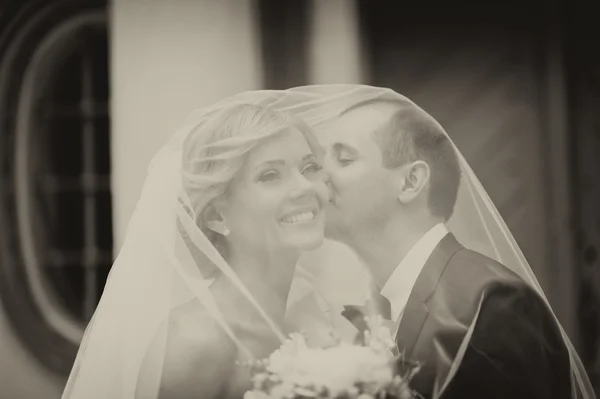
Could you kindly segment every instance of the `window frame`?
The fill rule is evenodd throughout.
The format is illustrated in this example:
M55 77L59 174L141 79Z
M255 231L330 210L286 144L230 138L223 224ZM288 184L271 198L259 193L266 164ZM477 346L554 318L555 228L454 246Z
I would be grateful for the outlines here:
M0 166L0 271L0 303L16 335L27 349L47 368L66 377L71 370L85 327L57 305L40 272L38 255L31 235L35 233L23 225L31 222L25 207L30 199L24 184L23 168L27 169L26 139L32 134L30 125L38 81L47 71L48 63L52 61L52 55L74 37L79 30L93 24L107 25L107 9L105 1L57 1L47 2L27 3L9 17L13 22L0 32Z

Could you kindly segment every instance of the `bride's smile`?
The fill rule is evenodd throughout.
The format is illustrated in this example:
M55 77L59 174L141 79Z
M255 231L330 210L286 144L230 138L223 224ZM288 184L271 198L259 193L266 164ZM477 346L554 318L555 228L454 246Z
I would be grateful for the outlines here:
M315 222L315 220L320 214L319 208L314 208L316 209L311 209L297 210L290 214L282 217L281 220L282 224L287 225L295 225L299 224L303 225Z

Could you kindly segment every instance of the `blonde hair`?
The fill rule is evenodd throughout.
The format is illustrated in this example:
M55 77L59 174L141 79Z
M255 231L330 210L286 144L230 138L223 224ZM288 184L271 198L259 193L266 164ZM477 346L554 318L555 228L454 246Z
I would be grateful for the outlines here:
M323 151L312 129L303 121L289 114L266 107L252 104L242 104L224 108L215 115L208 118L191 130L183 145L182 170L183 186L195 214L197 224L225 258L225 244L223 237L204 226L203 213L209 203L220 196L225 195L231 182L246 162L248 153L268 138L292 128L302 133L311 149L319 159L323 156Z

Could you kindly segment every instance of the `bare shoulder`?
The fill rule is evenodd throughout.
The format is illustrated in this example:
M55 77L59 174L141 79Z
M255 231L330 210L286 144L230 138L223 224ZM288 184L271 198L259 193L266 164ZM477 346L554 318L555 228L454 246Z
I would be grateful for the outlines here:
M179 362L187 359L194 362L198 357L205 361L210 359L216 365L223 362L230 363L236 356L237 350L223 330L198 301L192 301L174 309L169 320L167 344L167 359L170 352L185 356L177 358Z
M140 374L140 380L146 379L151 381L156 376L156 372L152 370L152 366L161 365L160 388L160 398L219 397L227 382L228 377L234 366L237 353L236 349L223 331L200 304L196 301L192 301L173 310L168 320L164 322L149 349ZM143 394L137 397L142 398Z

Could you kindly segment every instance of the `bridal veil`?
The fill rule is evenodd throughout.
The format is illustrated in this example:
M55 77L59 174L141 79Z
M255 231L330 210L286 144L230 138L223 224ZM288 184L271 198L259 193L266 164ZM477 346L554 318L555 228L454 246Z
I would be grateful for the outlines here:
M141 195L130 221L124 243L114 263L97 309L87 328L63 396L67 399L133 398L141 365L150 342L155 339L159 328L174 308L196 296L242 351L245 345L232 332L210 293L211 270L227 275L250 302L258 306L217 250L197 226L190 201L182 186L182 148L187 135L200 129L226 107L237 104L258 104L293 114L314 128L318 137L327 134L327 126L344 110L360 102L376 99L411 101L392 90L361 85L320 85L300 87L281 91L258 91L241 93L209 107L193 112L188 121L156 155L151 162ZM457 149L462 171L462 178L454 213L448 224L449 229L463 245L497 260L519 275L545 297L543 291L526 259L496 208L467 162ZM562 327L562 334L570 353L574 398L596 398L583 365ZM157 398L162 364L156 362L153 366L156 377L154 387L146 388L146 392L154 390ZM320 258L324 262L338 262L336 251L329 251ZM265 322L283 339L280 329L262 312ZM458 365L461 360L458 355L454 362ZM167 330L161 339L166 343ZM358 278L353 280L359 285L362 280Z

